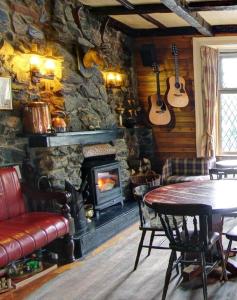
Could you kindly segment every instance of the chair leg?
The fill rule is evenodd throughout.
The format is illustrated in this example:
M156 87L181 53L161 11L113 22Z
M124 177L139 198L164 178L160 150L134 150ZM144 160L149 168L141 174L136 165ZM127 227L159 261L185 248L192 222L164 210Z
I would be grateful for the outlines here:
M148 251L148 255L146 256L150 256L151 251L152 247L151 249L152 246L155 234L155 231L152 231L151 233L149 245Z
M220 280L222 280L224 276L224 279L226 282L228 279L226 269L225 257L224 256L223 247L221 241L222 240L218 240L217 245L217 249L219 252L220 258L221 258L222 274Z
M146 230L144 229L143 228L141 238L139 244L136 258L134 267L134 271L136 270L139 260L141 252L143 245L144 239L146 234Z
M177 275L179 275L179 265L177 263L176 268ZM175 251L175 262L177 259L177 253Z
M231 251L232 241L230 238L227 248L224 262L225 266L225 270L227 265L227 264L230 251Z
M169 260L168 268L167 268L165 280L162 296L162 300L165 300L168 289L169 284L171 276L173 266L174 260L175 262L176 252L173 250L172 250Z
M201 252L201 259L202 273L203 289L203 294L204 300L207 300L207 275L206 270L205 266L206 268L206 263L205 252Z

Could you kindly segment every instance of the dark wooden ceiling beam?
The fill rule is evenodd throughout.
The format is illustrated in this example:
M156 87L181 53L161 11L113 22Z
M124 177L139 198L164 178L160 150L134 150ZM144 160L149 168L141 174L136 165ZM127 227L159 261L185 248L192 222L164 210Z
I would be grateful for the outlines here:
M196 35L194 36L200 35L200 31L199 33L195 28L191 27L170 27L172 28L160 29L142 29L144 30L138 29L133 29L131 32L131 36L134 37L147 37L162 36L166 36L187 35ZM237 33L237 25L216 25L214 26L213 27L213 32L214 34L221 33Z
M166 36L187 35L196 35L194 36L200 35L200 31L199 33L195 28L191 27L174 27L162 29L154 28L156 29L133 29L116 20L112 19L111 17L109 22L110 26L117 30L119 30L131 37L145 37ZM214 34L221 33L236 33L237 35L237 25L216 25L212 27L213 31Z
M170 10L183 19L190 25L195 28L203 35L207 36L211 36L213 35L211 25L205 21L199 14L195 12L191 12L184 6L183 5L180 0L161 0L162 3L167 6Z
M151 15L145 14L137 14L141 17L150 23L154 25L159 28L166 28L166 26L165 26L157 20L150 16ZM127 0L115 0L119 3L125 7L128 11L133 11L134 13L135 7L135 6Z
M132 37L136 35L135 34L134 29L133 29L130 27L121 22L110 17L109 20L109 26L113 27L113 28L122 32Z
M164 36L191 35L191 36L195 35L200 35L200 34L195 28L191 27L170 27L172 28L158 29L133 29L132 33L131 31L132 37L149 37Z
M143 14L162 13L170 13L171 11L165 5L158 3L160 4L154 4L134 5L134 9L129 11L126 7L122 6L113 6L93 7L88 7L90 11L91 12L97 15L109 15L111 16L116 15L120 15L139 14Z
M237 10L237 4L236 0L221 0L217 1L204 1L206 2L200 1L194 2L190 2L187 4L187 8L191 11L222 11L233 10Z

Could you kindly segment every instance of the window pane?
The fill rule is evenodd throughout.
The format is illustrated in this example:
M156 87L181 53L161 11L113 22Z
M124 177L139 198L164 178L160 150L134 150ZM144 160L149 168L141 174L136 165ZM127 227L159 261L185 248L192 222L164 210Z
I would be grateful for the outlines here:
M237 152L237 94L221 94L220 97L220 118L221 124L220 122L221 136L221 146L222 152Z
M222 57L221 60L221 70L220 83L222 88L237 88L236 69L237 71L237 57Z

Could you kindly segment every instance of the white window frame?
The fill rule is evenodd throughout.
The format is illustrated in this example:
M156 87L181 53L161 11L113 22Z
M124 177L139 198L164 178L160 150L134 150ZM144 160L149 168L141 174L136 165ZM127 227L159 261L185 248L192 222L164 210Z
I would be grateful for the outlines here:
M221 134L221 123L220 104L220 95L223 94L229 94L234 93L232 94L237 94L237 87L235 88L223 88L220 83L221 73L221 58L230 57L232 57L237 58L237 50L232 50L228 51L220 50L219 55L218 61L219 65L218 84L218 99L217 116L216 120L217 124L216 129L217 127L216 141L217 139L216 146L216 154L220 156L233 156L237 155L237 150L234 152L229 152L231 151L226 152L222 152L222 146L221 148L222 143Z
M205 46L212 47L218 49L237 49L237 36L220 36L218 37L197 37L193 38L193 57L194 79L194 86L195 108L196 134L196 153L197 157L201 157L201 150L203 131L204 118L203 117L203 99L201 81L201 60L200 47Z

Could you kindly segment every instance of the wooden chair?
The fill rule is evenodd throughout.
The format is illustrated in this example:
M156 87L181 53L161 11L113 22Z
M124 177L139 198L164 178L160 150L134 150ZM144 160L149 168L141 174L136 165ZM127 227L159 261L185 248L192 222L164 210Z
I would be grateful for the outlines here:
M235 249L231 249L232 243L233 241L237 241L237 226L234 226L233 228L226 233L226 237L229 241L226 252L225 257L225 266L227 265L228 259L230 255L230 252L237 253L237 250Z
M237 178L237 177L234 176L237 174L237 169L235 168L222 169L220 168L214 168L209 170L210 180L236 180ZM227 212L222 214L222 222L224 225L224 219L227 218L236 218L237 216L237 211L233 211L235 212ZM221 233L224 235L226 235L225 231Z
M162 300L166 298L167 291L171 276L172 270L175 265L181 264L182 270L185 265L192 264L200 265L202 269L203 292L204 300L207 300L207 276L217 264L221 262L224 278L227 279L223 251L220 234L215 232L210 232L211 216L212 210L210 206L201 204L184 204L176 205L167 203L165 204L154 203L153 208L158 214L164 230L169 242L169 246L171 250L171 253L165 279L165 283L163 289ZM214 261L212 257L212 262L207 262L206 258L216 244L219 257ZM182 217L183 221L182 230L177 224L177 217ZM186 254L194 253L195 259L191 260L188 260ZM180 258L176 259L176 251L181 252ZM207 272L207 266L210 267ZM175 228L175 236L174 232L173 228Z
M140 223L139 228L142 232L141 238L138 247L135 263L134 267L134 271L136 270L139 260L141 254L142 248L148 248L148 257L150 254L152 249L171 249L167 246L161 246L167 239L162 226L158 217L154 210L148 207L144 204L143 197L150 188L146 185L141 185L134 188L134 196L138 203L139 209ZM147 232L151 232L149 243L149 245L144 244L144 240ZM156 236L163 237L159 244L155 246L153 244L154 239ZM179 226L181 226L182 220L179 220ZM177 272L178 274L178 267Z

